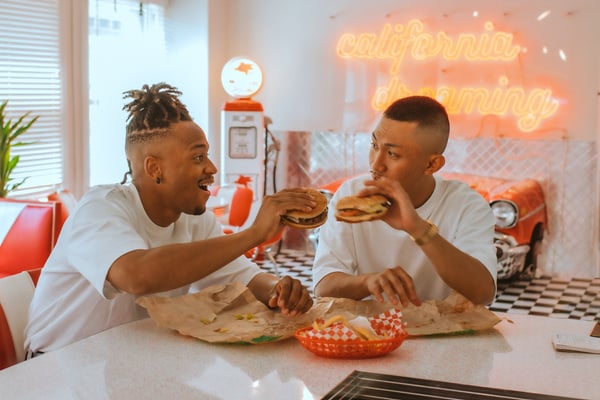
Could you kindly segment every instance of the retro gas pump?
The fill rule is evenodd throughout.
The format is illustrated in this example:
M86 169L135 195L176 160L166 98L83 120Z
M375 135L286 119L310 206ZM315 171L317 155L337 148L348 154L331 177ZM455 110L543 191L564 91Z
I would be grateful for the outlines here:
M221 184L226 185L235 182L241 175L250 177L249 187L253 190L255 202L263 197L263 185L265 174L265 131L263 108L261 103L255 101L250 98L259 91L263 82L263 74L261 68L252 60L242 57L235 57L228 61L223 68L221 75L222 84L225 91L234 98L224 104L221 115Z

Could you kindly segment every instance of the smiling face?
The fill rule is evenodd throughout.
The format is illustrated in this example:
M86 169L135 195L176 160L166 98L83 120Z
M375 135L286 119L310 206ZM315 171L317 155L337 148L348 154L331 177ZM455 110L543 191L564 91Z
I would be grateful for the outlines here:
M169 198L165 199L173 210L188 214L197 215L204 213L206 209L206 203L210 195L208 186L214 183L214 176L217 172L217 168L208 156L209 145L204 132L198 125L190 121L185 121L172 124L170 128L171 134L162 144L160 165L161 169L161 189L165 190Z
M205 133L198 125L191 121L183 121L171 124L167 133L159 138L137 146L130 156L132 163L133 182L137 187L145 209L150 218L157 224L161 226L166 226L178 219L181 213L193 215L200 215L206 211L206 203L210 195L208 186L214 183L214 176L217 172L217 168L208 156L209 146Z
M213 183L217 169L208 156L209 145L204 132L192 119L186 107L178 98L182 93L174 87L163 82L149 86L145 85L139 90L124 91L124 97L132 100L123 107L129 112L127 120L125 148L133 184L136 186L146 213L153 222L160 226L167 226L176 221L182 213L196 215L204 213L209 196L208 185Z

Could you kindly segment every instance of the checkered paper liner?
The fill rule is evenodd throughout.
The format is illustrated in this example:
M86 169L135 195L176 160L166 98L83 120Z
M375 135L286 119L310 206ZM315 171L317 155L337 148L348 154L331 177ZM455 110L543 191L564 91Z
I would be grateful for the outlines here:
M405 324L402 320L402 314L400 310L391 309L372 317L367 318L373 330L384 339L372 340L366 340L359 338L353 330L346 326L340 321L335 323L324 329L316 329L309 327L298 330L295 335L303 347L320 356L335 358L368 358L381 356L390 352L399 347L408 335L405 329ZM317 324L324 324L324 319L316 319Z

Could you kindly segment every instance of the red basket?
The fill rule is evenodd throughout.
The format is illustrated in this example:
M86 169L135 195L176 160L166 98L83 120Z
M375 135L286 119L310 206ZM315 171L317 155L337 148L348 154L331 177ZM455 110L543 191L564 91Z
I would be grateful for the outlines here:
M305 334L313 328L311 327L306 327L296 331L294 335L302 346L316 355L331 358L345 358L349 359L370 358L382 356L391 352L400 346L408 335L405 331L400 335L392 338L379 340L355 340L333 339L320 339L308 336Z

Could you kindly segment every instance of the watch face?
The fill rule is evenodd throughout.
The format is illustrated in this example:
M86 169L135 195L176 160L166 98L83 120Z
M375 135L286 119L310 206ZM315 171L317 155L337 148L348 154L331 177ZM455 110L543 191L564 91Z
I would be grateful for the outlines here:
M230 96L237 98L249 98L259 91L263 82L263 76L261 68L253 61L247 58L239 57L235 57L227 62L223 68L221 75L221 79L223 87Z
M229 130L229 158L236 159L252 159L257 157L257 131L256 127L231 127Z

